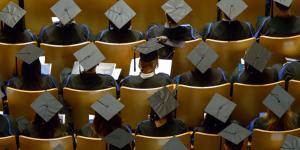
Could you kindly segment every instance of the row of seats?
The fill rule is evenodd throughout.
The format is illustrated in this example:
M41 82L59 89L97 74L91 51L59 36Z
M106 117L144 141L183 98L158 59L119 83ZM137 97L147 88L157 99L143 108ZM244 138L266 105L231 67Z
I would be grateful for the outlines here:
M286 131L267 131L256 129L255 128L252 134L252 140L250 144L248 144L248 139L244 140L243 150L245 150L250 147L254 150L279 150L285 139L285 136L289 134L296 136L300 136L300 128L292 130ZM192 132L188 132L176 136L187 148L197 150L218 150L223 149L224 141L219 135L197 132L193 134ZM19 150L52 150L59 145L65 148L65 150L73 150L73 140L72 136L68 136L59 138L51 139L42 139L34 138L23 136L19 136ZM159 150L173 137L152 137L139 135L135 135L135 150ZM80 136L76 136L76 150L86 150L87 148L90 150L103 150L107 149L107 144L100 138L92 138ZM6 137L0 138L0 149L17 150L16 140L15 136ZM192 137L194 142L195 143L190 143Z
M176 117L182 120L190 127L195 127L199 126L203 118L204 110L207 105L215 93L218 93L231 100L238 105L237 106L232 115L232 119L238 120L242 125L247 126L251 120L258 116L259 112L266 112L267 108L262 103L272 89L277 85L284 87L284 81L274 83L261 85L251 85L236 83L233 84L233 94L230 96L231 85L228 83L221 85L209 87L194 87L183 85L178 85L177 88L177 99L179 106L176 110ZM120 100L125 106L125 107L120 114L123 120L127 123L134 129L136 128L138 123L147 119L150 112L150 107L148 102L148 98L161 88L143 89L125 87L121 87L120 94ZM88 116L95 113L90 106L104 94L109 93L114 96L116 96L116 90L115 87L101 90L89 91L78 90L67 88L63 88L64 96L64 100L72 109L71 117L72 117L74 125L74 129L79 129L88 122ZM43 91L25 91L7 87L7 98L9 110L9 114L15 117L24 116L31 120L33 120L35 114L30 105ZM291 80L289 83L289 93L296 98L292 110L296 112L300 112L300 96L299 92L300 85L300 81ZM57 97L58 89L49 89L48 92ZM174 91L177 85L168 85L169 91Z

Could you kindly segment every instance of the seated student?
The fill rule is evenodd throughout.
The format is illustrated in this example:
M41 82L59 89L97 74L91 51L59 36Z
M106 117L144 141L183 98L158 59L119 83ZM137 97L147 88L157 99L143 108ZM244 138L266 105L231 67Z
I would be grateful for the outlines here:
M268 36L285 37L291 36L298 35L300 34L300 17L296 16L295 16L292 14L290 9L292 5L292 2L290 5L286 5L285 2L285 1L281 2L275 2L276 6L277 7L279 11L278 13L275 17L271 18L271 17L266 18L261 22L263 23L259 23L257 30L256 36L264 35Z
M292 80L300 80L300 72L299 67L300 69L300 62L298 61L294 61L296 62L289 62L283 65L283 66L279 72L279 80L283 80L287 81Z
M158 37L166 37L170 40L174 42L179 42L192 40L196 39L200 37L198 33L190 24L186 24L180 25L179 23L188 13L183 16L181 15L183 14L177 14L176 11L172 11L172 12L168 14L166 10L167 9L164 9L166 18L166 22L164 25L156 24L149 26L149 27L146 33L146 38L147 40ZM160 49L159 52L159 58L162 59L172 59L173 56L174 46L170 45L166 45L165 47ZM180 3L179 6L182 5L184 10L189 8L186 8L190 6L185 6L185 5ZM178 4L169 3L169 5L175 5L174 8L178 6L177 5ZM171 16L176 16L178 17L173 17Z
M200 127L196 127L195 130L197 132L202 132L212 134L217 134L224 129L225 129L230 123L229 119L228 121L224 123L221 121L212 116L213 115L206 114L206 115L202 122L201 123Z
M167 74L161 73L156 74L155 71L155 70L159 64L158 63L158 54L157 50L154 50L154 51L147 53L149 54L142 54L144 53L140 52L140 61L139 65L141 72L139 76L129 76L123 79L120 84L122 86L124 86L136 88L152 88L161 87L172 83L170 78ZM151 42L147 42L146 44L150 43ZM154 47L156 46L152 45L149 47L153 46Z

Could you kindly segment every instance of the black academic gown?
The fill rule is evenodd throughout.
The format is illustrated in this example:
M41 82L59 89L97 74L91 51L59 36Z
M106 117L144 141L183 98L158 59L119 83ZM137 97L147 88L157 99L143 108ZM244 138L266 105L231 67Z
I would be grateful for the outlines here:
M15 120L11 116L7 116L6 114L6 116L0 115L0 137L4 137L17 134L18 130L17 128L17 124Z
M96 39L97 41L101 41L111 43L126 43L133 42L137 41L145 39L144 38L144 34L142 32L134 31L130 29L124 29L120 30L114 29L107 29L102 31L97 35Z
M161 36L165 36L169 38L170 40L175 41L186 41L193 40L199 38L199 34L198 33L192 26L187 24L185 25L181 25L177 27L173 28L168 28L163 25L155 24L148 28L148 30L146 33L146 39L149 40L149 39ZM162 48L158 51L159 57L161 59L172 59L173 55L173 52L174 48L170 46L164 46L166 47Z
M235 70L232 75L231 80L231 82L235 82L247 84L266 84L273 83L278 81L278 71L274 68L270 67L268 67L264 69L262 73L257 71L246 70L240 71L236 71L239 69L235 69Z
M264 119L266 118L260 117L262 118L257 118L259 119L255 120L254 124L254 128L265 130L269 129L268 128L268 122L269 120ZM294 119L294 120L293 124L297 127L295 129L300 127L300 119L299 114L297 114ZM279 129L282 127L278 127L278 131L282 130L284 129Z
M35 82L29 82L31 83L24 82L24 80L22 78L18 77L14 77L8 81L7 86L18 89L27 90L42 90L54 88L57 88L57 83L53 77L49 75L41 75L39 80L35 80Z
M156 127L154 122L149 120L142 121L142 122L138 124L136 131L136 135L137 134L148 136L161 137L168 136L172 136L184 133L188 131L188 127L181 121L176 119L170 119L172 120L168 120L166 124L160 127Z
M170 78L167 74L161 73L159 73L149 78L144 79L139 76L129 76L123 79L120 84L122 85L120 86L125 86L135 88L155 88L165 86L171 84L172 82Z
M56 23L51 25L43 27L41 31L40 30L39 39L40 43L44 43L58 45L68 45L80 43L88 41L93 41L94 37L88 26L83 24L78 24L74 23L68 24L64 26L59 25L59 23Z
M280 80L284 80L288 81L293 79L296 80L300 80L300 62L292 62L284 64L282 68L279 73L279 78Z
M253 27L250 23L246 22L242 22L235 20L233 21L219 21L207 24L204 28L202 32L202 37L205 39L212 39L224 41L233 41L245 39L253 37L255 33L255 31Z
M22 31L0 31L0 42L5 43L14 43L12 44L19 43L24 43L28 42L35 41L37 40L36 36L30 31L29 30L26 30Z

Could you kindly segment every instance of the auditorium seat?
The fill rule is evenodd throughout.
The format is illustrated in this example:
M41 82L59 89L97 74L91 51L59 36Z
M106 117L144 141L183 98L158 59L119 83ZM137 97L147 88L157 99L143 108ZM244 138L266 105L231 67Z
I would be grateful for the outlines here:
M34 138L23 136L19 136L19 140L20 150L53 150L59 145L63 147L64 149L65 150L73 150L73 140L72 136L67 136L59 138L48 139L44 139Z
M108 149L106 147L106 143L100 138L95 138L80 136L76 136L77 142L77 146L76 150L87 150L85 149L92 150L104 150Z
M297 60L300 56L300 51L299 53L300 45L300 35L296 35L298 36L284 37L279 37L261 36L260 38L260 42L262 46L263 46L272 52L272 57L268 64L269 64L269 66L274 64L281 63L282 64L286 62L285 57L293 58L297 58Z
M17 150L16 137L14 136L9 136L5 137L1 137L0 140L0 149L3 150Z
M233 72L233 71L241 61L241 58L243 58L247 49L250 48L255 41L257 39L253 38L249 38L249 39L240 40L236 41L221 41L217 40L209 39L206 40L207 44L213 49L215 50L215 51L219 56L219 57L215 63L212 65L215 67L220 67L229 73Z
M22 116L26 117L30 121L34 119L35 113L33 109L31 107L31 103L42 94L46 91L42 90L38 91L28 91L16 89L9 87L7 87L7 99L9 110L9 114L14 117L18 117ZM58 98L58 89L54 88L52 89L51 89L46 90L51 94L57 98Z
M68 106L70 106L72 110L71 111L71 116L73 120L74 129L79 129L89 122L89 115L94 115L95 111L91 108L91 105L101 98L105 93L109 93L115 97L116 97L116 89L117 88L113 87L112 88L108 88L106 89L89 91L85 90L78 90L74 89L66 88L63 89L64 96L64 100Z
M216 134L210 134L198 132L195 132L194 137L194 146L193 144L194 150L219 150L223 148L223 144L222 137Z
M263 104L264 99L267 97L272 90L277 84L284 88L284 81L280 81L275 83L259 85L252 85L248 84L234 83L233 86L233 92L232 101L237 104L237 105L232 114L232 119L239 121L239 123L246 126L247 125L256 117L258 117L260 112L266 112L267 109Z
M90 43L91 42L84 42L82 43L70 45L54 45L42 43L40 45L41 48L45 50L45 59L46 63L50 63L52 64L51 73L56 79L57 81L61 81L59 79L60 73L65 67L72 68L74 63L75 60L76 62L76 58L73 56L73 52L74 53Z
M207 105L213 96L217 93L224 96L230 99L230 83L220 85L207 87L197 87L182 85L178 85L177 92L177 100L179 104L178 108L176 110L176 117L184 122L190 127L196 127L200 125L201 121L203 118L204 110Z
M152 96L153 94L161 88L155 88L143 89L126 87L122 86L120 92L120 100L125 106L123 110L121 112L121 117L125 123L127 123L131 126L132 130L136 128L138 123L144 120L148 119L148 115L150 114L150 110L151 108L148 101L148 97ZM173 92L173 85L167 85L168 89L172 92Z
M295 100L291 107L294 112L300 112L300 91L299 93L300 89L300 81L296 80L290 80L288 86L288 91L291 95L292 96L296 99Z
M108 43L99 41L95 41L95 43L96 45L106 58L104 61L105 62L111 63L115 63L117 64L116 68L121 68L122 70L121 74L124 76L128 76L130 67L131 59L135 58L134 57L134 47L136 47L136 46L144 43L145 41L146 40L141 40L139 41L128 43ZM136 57L138 57L138 52L136 52Z
M199 39L195 39L197 40L186 41L185 44L186 45L182 48L176 48L174 54L172 61L172 63L171 76L173 77L175 76L183 73L189 71L194 68L194 65L187 59L187 55L196 47L198 46L198 44L203 40Z
M269 131L257 129L254 129L252 136L252 138L251 149L258 150L279 150L281 147L285 139L286 135L290 134L295 136L300 137L300 128L298 129L291 130L285 131Z
M173 136L165 137L153 137L140 135L136 135L135 138L135 150L161 150L161 149L172 137ZM187 133L180 134L175 136L185 145L187 149L190 149L191 145L190 142L190 138L192 133L191 132L187 132Z

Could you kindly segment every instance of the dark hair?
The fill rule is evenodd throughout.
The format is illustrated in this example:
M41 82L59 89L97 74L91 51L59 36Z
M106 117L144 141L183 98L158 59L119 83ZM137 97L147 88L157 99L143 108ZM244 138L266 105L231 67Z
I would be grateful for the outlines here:
M56 132L61 126L60 120L57 113L54 117L53 117L47 122L46 122L37 114L36 113L35 118L32 124L33 124L33 128L34 128L36 132L36 136L39 138L54 138L59 136L61 135L56 135Z
M267 115L263 118L266 122L267 128L267 130L274 131L282 131L296 129L297 127L296 120L297 116L298 115L289 109L281 118L278 118L273 112L268 109L267 111Z
M121 29L117 29L119 28L113 24L115 23L112 23L109 19L109 30L116 30L121 31L125 30L126 31L131 28L131 20L124 25Z
M228 121L224 123L220 121L212 116L208 114L206 114L206 116L201 126L204 128L204 132L207 133L212 134L216 134L218 133L227 127L230 123L229 118Z
M38 58L37 60L36 60L30 64L28 64L24 62L22 64L22 78L23 82L21 86L21 89L31 89L33 88L38 89L42 89L42 86L40 81L41 73L41 64Z
M225 144L229 149L230 150L242 150L243 144L244 144L244 140L237 144L235 144L225 139ZM240 125L241 125L237 120L233 120L228 123L234 123Z
M286 11L290 9L291 8L291 4L290 7L285 6L277 2L275 2L276 5L278 9L282 11Z
M158 114L152 109L151 108L150 115L150 120L153 122L157 120L158 120L163 118L160 118ZM169 121L174 118L174 112L171 112L164 117L162 117L168 120L166 121Z
M92 127L93 130L92 137L98 137L96 138L103 137L109 134L114 130L122 127L122 121L119 115L118 114L113 117L108 121L105 119L100 115L96 112L95 111L95 116Z
M166 12L166 17L169 24L178 24L169 16Z
M141 72L147 72L147 70L153 70L157 67L158 63L158 52L156 51L145 55L145 54L140 53L140 64Z

